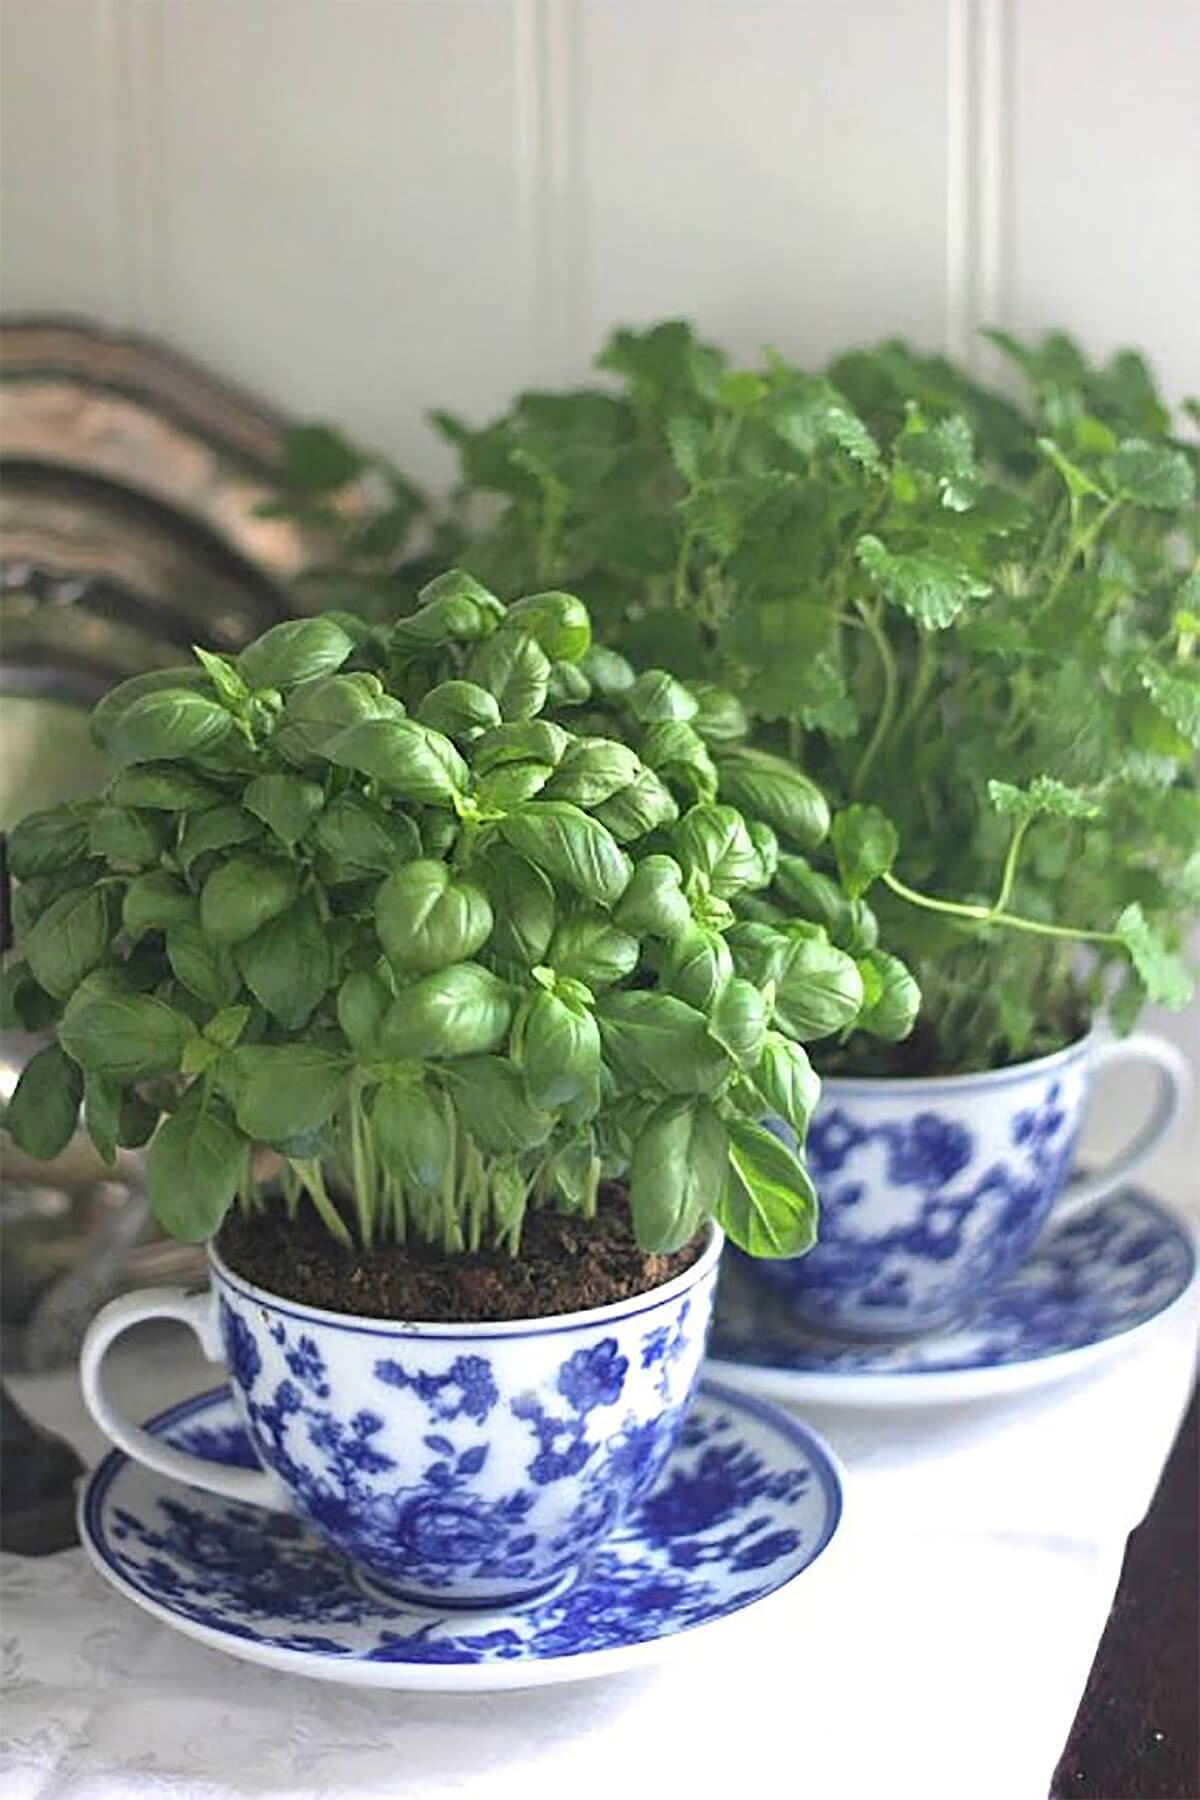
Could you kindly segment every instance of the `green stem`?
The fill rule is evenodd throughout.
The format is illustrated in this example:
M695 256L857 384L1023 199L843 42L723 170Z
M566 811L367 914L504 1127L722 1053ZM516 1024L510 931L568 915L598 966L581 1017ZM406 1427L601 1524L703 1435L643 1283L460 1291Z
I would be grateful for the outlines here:
M672 603L675 609L680 611L685 610L688 597L688 568L691 550L695 540L695 531L689 527L683 532L676 561L672 586Z
M896 721L895 734L898 739L903 738L915 721L925 700L934 678L936 663L932 648L931 633L919 631L916 670L910 693Z
M1007 851L1003 868L1000 889L991 909L993 914L1002 913L1007 906L1013 888L1022 842L1031 820L1023 819L1018 822L1014 829Z
M347 1228L330 1199L325 1187L320 1164L316 1159L302 1159L295 1162L294 1167L301 1178L320 1217L332 1236L348 1250L353 1250L353 1241Z
M895 712L898 686L897 669L891 647L879 621L878 611L859 602L859 610L879 657L883 676L883 695L873 732L857 768L852 784L852 791L856 796L862 792L873 764L889 733Z
M909 886L889 871L882 878L885 885L899 897L923 909L954 917L964 918L978 924L995 924L1005 928L1053 938L1120 946L1122 941L1116 934L1077 927L1055 925L984 906L945 900L925 895Z

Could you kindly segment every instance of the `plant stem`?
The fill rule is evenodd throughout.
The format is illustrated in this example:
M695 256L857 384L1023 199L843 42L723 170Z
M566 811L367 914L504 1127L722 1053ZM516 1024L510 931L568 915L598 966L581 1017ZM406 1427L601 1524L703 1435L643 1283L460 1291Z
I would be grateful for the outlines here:
M991 909L993 915L1002 913L1007 906L1013 888L1022 842L1031 820L1022 818L1015 826L1005 858L1000 889Z
M307 1188L310 1198L322 1221L332 1236L348 1250L353 1250L353 1241L347 1228L330 1199L326 1190L319 1161L315 1158L298 1160L293 1165Z
M873 732L857 768L852 784L852 791L856 796L863 791L868 774L890 730L896 707L898 679L895 659L886 635L880 623L878 610L857 602L864 623L879 656L883 677L883 695Z
M910 887L889 871L882 878L885 885L899 897L923 909L965 919L978 924L994 924L1010 929L1054 938L1119 946L1122 940L1114 933L1069 926L1059 926L1013 914L992 907L949 901L925 895Z

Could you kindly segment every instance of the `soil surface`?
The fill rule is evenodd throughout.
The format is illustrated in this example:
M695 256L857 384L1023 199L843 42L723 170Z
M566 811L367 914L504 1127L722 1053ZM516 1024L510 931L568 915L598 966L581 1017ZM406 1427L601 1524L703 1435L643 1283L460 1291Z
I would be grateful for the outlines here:
M288 1299L335 1312L402 1321L475 1323L545 1317L603 1306L657 1288L692 1266L706 1248L706 1232L672 1254L648 1254L635 1243L624 1190L606 1183L593 1221L546 1211L529 1212L524 1223L519 1257L492 1251L449 1257L425 1246L384 1244L367 1254L344 1249L332 1239L309 1204L302 1203L292 1221L280 1205L254 1214L232 1211L219 1234L218 1250L229 1268L257 1286Z

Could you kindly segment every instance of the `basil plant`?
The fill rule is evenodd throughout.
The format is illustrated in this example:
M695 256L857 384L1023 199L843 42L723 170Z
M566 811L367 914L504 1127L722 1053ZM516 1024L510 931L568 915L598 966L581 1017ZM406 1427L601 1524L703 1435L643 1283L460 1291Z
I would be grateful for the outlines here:
M36 1157L58 1153L82 1115L100 1156L145 1143L153 1211L167 1232L194 1241L216 1232L230 1204L261 1205L256 1180L275 1179L293 1209L305 1194L343 1244L411 1239L454 1253L493 1244L517 1252L527 1207L592 1214L602 1176L626 1181L637 1238L647 1250L675 1250L711 1215L751 1254L796 1255L814 1241L816 1198L802 1159L760 1121L782 1118L800 1143L819 1088L803 1045L862 1026L890 1037L909 1028L917 996L907 972L876 948L870 912L828 883L831 929L758 905L830 825L821 792L786 763L730 744L743 730L738 703L709 686L690 687L593 646L588 612L573 595L549 591L507 605L457 570L430 582L415 613L387 627L338 613L280 623L232 660L197 649L195 666L140 674L99 702L91 729L116 770L101 800L33 814L10 837L18 958L4 974L7 1021L55 1036L26 1066L5 1118L14 1140Z

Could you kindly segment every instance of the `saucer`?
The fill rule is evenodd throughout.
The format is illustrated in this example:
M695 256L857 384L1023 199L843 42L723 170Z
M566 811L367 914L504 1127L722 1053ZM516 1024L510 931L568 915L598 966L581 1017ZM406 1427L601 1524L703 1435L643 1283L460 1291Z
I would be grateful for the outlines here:
M1084 1370L1129 1345L1138 1334L1198 1290L1196 1242L1186 1225L1143 1192L1129 1187L1099 1203L1087 1216L1048 1229L1029 1259L963 1323L903 1344L835 1341L812 1334L739 1268L723 1265L707 1368L719 1376L782 1400L873 1406L977 1398L1035 1387Z
M113 1451L91 1474L79 1499L81 1540L97 1570L118 1590L163 1622L216 1649L288 1672L360 1686L474 1692L542 1685L622 1670L654 1659L680 1635L705 1630L787 1587L827 1549L842 1517L841 1477L833 1455L816 1435L771 1405L705 1380L663 1474L629 1520L554 1591L518 1607L466 1613L422 1607L397 1600L312 1535L292 1515L219 1499L151 1471ZM186 1400L145 1427L164 1442L242 1466L257 1465L227 1386Z

